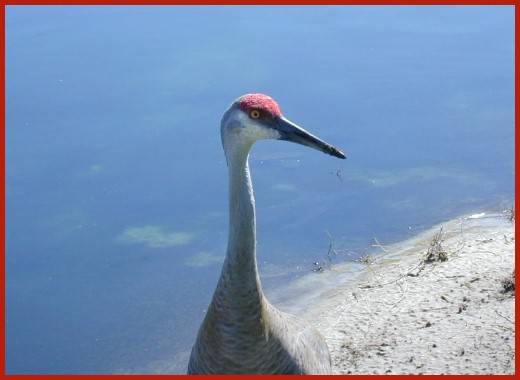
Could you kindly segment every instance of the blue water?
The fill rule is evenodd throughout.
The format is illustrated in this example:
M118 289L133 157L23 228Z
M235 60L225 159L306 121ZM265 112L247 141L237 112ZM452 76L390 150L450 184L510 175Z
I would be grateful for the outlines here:
M6 373L185 373L188 354L219 275L227 237L227 170L220 142L219 124L223 112L233 100L244 93L263 92L275 97L286 117L347 153L348 159L340 160L302 146L277 141L259 142L252 151L251 167L257 200L260 273L268 296L299 275L321 275L312 271L327 253L330 235L341 253L335 260L352 260L372 243L373 236L386 245L439 222L476 210L511 207L514 194L514 10L513 6L221 7L66 7L8 6L6 16Z

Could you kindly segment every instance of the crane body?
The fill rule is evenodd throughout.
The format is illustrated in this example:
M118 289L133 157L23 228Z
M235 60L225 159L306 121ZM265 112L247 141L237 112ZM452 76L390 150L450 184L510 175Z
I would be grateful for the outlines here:
M282 139L309 146L340 158L346 158L343 153L284 118L277 103L271 98L262 94L248 94L237 99L224 114L221 124L221 134L228 167L229 179L229 231L227 252L219 281L192 350L188 366L188 374L332 374L330 355L324 338L314 327L305 321L275 308L264 296L257 268L256 253L256 222L254 197L248 162L249 152L255 141L265 139Z

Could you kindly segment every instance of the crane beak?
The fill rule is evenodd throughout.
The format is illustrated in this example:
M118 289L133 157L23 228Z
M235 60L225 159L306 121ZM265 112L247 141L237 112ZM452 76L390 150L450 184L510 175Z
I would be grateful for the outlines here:
M344 159L346 158L345 154L333 146L325 142L282 116L277 116L275 128L280 134L280 139L296 143L310 147L331 155L340 158Z

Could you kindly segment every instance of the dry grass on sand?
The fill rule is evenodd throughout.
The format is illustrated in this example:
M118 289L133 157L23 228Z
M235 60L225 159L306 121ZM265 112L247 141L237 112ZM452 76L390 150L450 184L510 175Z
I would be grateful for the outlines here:
M356 284L349 283L329 290L319 298L325 301L314 303L312 309L307 311L305 317L316 325L326 337L332 355L335 374L514 374L515 352L515 306L514 285L515 241L514 222L505 215L488 216L480 214L443 224L418 237L395 246L381 247L382 255L366 264L361 282Z

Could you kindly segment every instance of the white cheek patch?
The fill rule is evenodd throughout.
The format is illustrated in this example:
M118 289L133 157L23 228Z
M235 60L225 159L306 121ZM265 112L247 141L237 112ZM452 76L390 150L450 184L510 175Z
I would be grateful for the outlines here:
M240 126L239 130L239 134L242 139L253 142L259 140L274 139L278 139L281 137L280 133L276 130L272 128L267 127L263 125L259 122L250 118L246 114L242 114L238 117Z
M245 131L248 135L248 137L254 140L277 139L279 139L281 135L280 134L277 130L263 126L254 125L246 129L246 131Z

